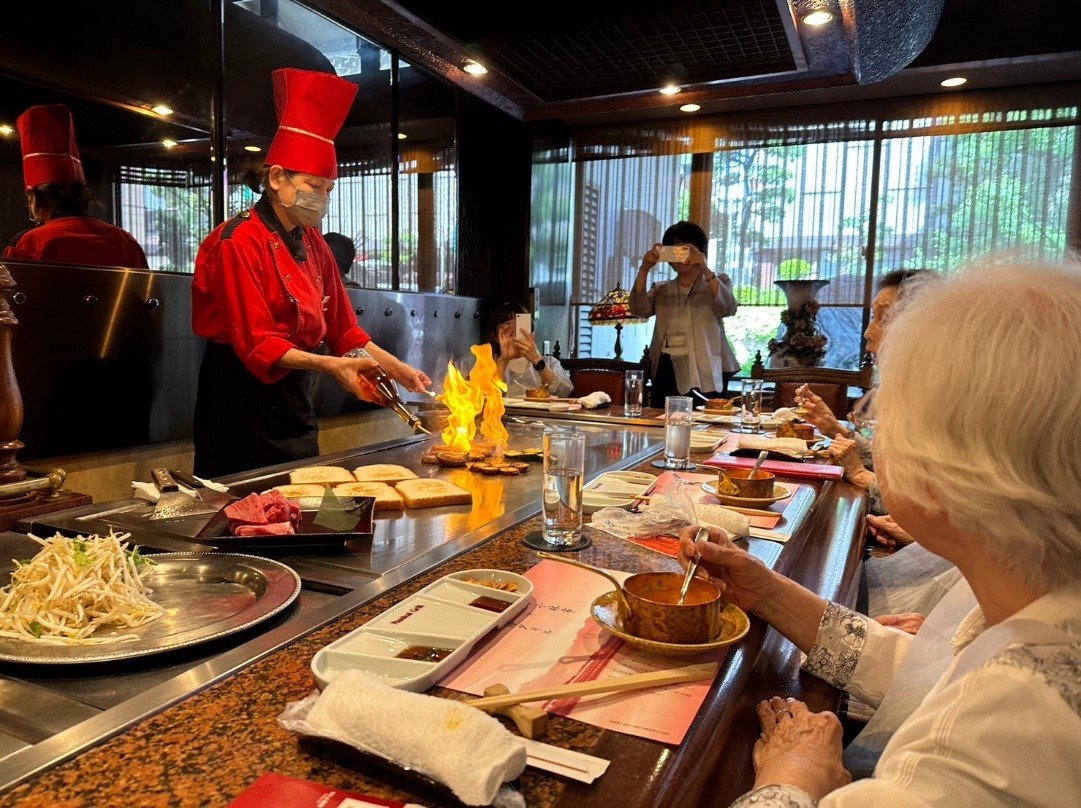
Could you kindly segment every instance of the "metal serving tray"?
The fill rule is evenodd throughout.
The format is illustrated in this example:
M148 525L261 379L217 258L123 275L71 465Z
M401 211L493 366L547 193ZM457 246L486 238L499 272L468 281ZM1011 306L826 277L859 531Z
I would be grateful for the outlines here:
M220 638L244 630L281 612L295 600L301 589L301 580L291 568L274 560L239 554L207 553L172 553L148 556L158 563L143 579L153 591L151 598L165 609L165 614L153 622L123 631L137 635L138 639L103 645L40 644L28 641L0 638L0 661L29 664L80 664L136 658L173 650Z

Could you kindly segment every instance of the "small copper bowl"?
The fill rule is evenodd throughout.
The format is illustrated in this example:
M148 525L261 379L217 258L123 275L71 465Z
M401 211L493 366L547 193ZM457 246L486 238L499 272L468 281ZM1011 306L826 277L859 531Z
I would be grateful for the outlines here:
M761 470L755 472L754 477L750 477L751 469L736 469L728 471L728 476L732 483L739 489L739 493L732 496L748 498L768 498L774 496L774 488L775 474Z
M792 425L797 437L801 439L809 441L815 439L815 429L814 425L806 423L797 423Z
M621 621L626 631L640 638L658 642L681 644L697 644L711 642L721 631L721 615L724 605L719 588L711 582L700 578L693 578L683 605L678 605L679 592L682 586L684 574L675 572L652 572L633 575L624 581L623 592L631 611L631 616L621 615Z

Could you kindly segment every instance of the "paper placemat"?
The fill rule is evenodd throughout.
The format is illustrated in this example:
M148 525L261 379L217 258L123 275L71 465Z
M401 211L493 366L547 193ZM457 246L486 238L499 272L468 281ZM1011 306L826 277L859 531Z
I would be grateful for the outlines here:
M725 647L693 657L663 657L640 653L600 628L589 613L592 601L612 589L611 583L595 573L544 559L524 575L534 583L534 603L507 626L482 645L478 645L470 659L446 678L439 685L479 696L489 686L500 682L513 692L659 670L701 662L722 662L729 648ZM537 703L545 710L603 728L678 746L711 688L712 680L682 685ZM630 573L612 571L619 580Z

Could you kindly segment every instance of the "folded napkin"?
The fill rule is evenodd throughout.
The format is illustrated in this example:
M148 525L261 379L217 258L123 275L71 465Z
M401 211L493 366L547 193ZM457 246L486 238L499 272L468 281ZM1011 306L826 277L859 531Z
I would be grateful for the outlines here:
M611 403L611 397L606 393L602 391L598 391L578 398L577 403L581 404L586 409L595 409Z
M522 740L508 731L496 718L457 701L395 689L369 674L352 668L337 675L321 693L314 693L300 702L290 702L277 721L288 730L337 740L423 774L447 786L466 805L492 805L499 795L499 804L521 803L521 796L503 784L517 778L525 768L528 754Z
M758 451L765 450L777 452L799 458L806 457L808 453L808 446L805 440L797 438L769 438L753 435L739 436L737 448Z

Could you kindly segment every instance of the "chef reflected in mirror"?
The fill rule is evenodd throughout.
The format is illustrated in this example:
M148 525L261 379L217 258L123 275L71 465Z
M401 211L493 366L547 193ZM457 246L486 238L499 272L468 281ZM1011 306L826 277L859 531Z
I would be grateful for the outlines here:
M192 327L207 342L199 373L193 428L195 474L208 478L318 456L319 448L313 393L318 373L327 373L354 396L369 399L361 378L382 370L409 391L421 392L431 385L431 378L375 344L358 324L331 249L319 230L338 172L334 141L349 111L358 86L331 73L285 68L272 72L279 126L262 165L247 179L260 197L252 207L215 228L199 247L192 287Z
M137 268L148 268L148 263L143 249L132 235L123 229L94 217L90 211L91 206L99 203L94 199L86 182L75 136L74 122L69 108L61 103L30 107L16 121L20 139L24 180L29 216L33 226L15 235L4 249L4 259Z

